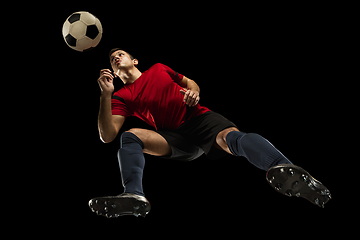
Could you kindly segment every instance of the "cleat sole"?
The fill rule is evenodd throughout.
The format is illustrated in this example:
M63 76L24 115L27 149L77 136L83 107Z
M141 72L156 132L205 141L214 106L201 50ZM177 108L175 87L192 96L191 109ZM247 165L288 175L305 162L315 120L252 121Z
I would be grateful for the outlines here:
M281 164L276 166L269 169L266 175L267 180L271 187L273 187L276 191L289 197L295 196L297 197L301 197L322 208L324 208L325 204L331 199L331 195L329 190L320 182L311 176L310 174L300 167L290 164Z
M116 218L120 216L128 215L132 215L137 217L140 216L144 217L148 214L151 209L150 203L143 197L133 194L129 195L121 195L117 196L103 197L95 198L89 201L89 205L90 209L98 215L107 217L108 218ZM146 201L145 203L144 198Z

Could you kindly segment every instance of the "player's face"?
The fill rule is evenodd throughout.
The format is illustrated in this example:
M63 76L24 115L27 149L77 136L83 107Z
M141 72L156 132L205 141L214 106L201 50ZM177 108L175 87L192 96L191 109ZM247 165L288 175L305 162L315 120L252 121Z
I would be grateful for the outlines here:
M115 51L110 57L110 62L114 72L117 72L118 69L125 68L130 68L134 66L134 62L126 52L121 50L117 50L119 51Z

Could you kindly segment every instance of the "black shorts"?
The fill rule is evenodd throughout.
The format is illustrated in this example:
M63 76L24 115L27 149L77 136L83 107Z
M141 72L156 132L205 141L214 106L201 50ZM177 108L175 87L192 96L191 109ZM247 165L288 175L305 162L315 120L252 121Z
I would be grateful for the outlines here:
M223 130L230 127L236 127L236 125L221 115L212 111L210 111L196 117L192 118L184 123L176 130L158 130L157 132L165 138L170 146L172 151L171 155L162 157L164 158L177 160L190 161L200 157L204 153L211 159L219 158L228 154L224 151L213 148L213 145L216 139L217 134Z

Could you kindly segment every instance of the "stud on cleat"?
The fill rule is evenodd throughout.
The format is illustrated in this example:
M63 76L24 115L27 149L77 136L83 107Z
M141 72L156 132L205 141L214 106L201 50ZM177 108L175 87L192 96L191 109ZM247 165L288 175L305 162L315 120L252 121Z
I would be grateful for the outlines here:
M268 178L268 182L271 184L275 178L273 175L269 180Z
M331 196L330 191L328 189L324 189L326 190L321 191L321 195L324 195Z
M324 202L320 202L319 198L316 198L314 201L316 205L317 205L322 208L326 207L325 206L325 203Z
M308 187L312 189L312 190L316 190L316 189L313 183L311 182L309 182L308 185Z
M302 174L301 177L301 178L306 184L309 180L309 176L308 176L304 174Z
M295 173L293 169L291 167L288 171L289 176L291 176L291 177L295 175Z
M278 192L279 191L282 189L282 183L281 185L280 183L276 185L275 188Z
M285 195L289 197L293 196L293 194L292 190L287 190L285 193Z

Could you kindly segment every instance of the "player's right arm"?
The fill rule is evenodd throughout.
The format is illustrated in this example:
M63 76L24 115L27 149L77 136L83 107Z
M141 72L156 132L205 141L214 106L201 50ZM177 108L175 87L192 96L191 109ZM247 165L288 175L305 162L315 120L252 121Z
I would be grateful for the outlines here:
M114 78L111 73L110 69L104 69L100 71L100 76L98 80L99 85L101 90L100 105L98 119L98 127L100 139L105 143L108 143L114 140L122 126L125 120L125 117L120 115L112 115L111 108L111 100L112 94L114 90L113 79Z

